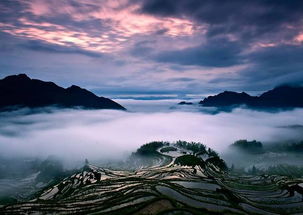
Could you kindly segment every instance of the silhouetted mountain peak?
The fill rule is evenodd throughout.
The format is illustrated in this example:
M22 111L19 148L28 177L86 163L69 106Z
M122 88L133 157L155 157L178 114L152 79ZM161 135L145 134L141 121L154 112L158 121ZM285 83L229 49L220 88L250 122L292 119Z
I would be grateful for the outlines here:
M80 93L87 92L92 93L87 90L76 85L73 85L65 89L67 90L67 91L75 93L79 93L82 92Z
M87 97L95 97L96 95L89 91L76 85L73 85L71 86L67 88L66 87L66 91L70 93L71 96L80 97L78 98Z
M52 82L46 82L39 80L30 78L24 74L17 75L12 75L0 80L0 108L12 106L31 107L39 107L52 105L56 105L62 107L71 107L80 106L85 108L102 109L117 109L126 110L121 105L109 99L103 97L99 97L89 91L78 86L74 85L66 89L58 86Z
M303 91L303 87L294 86L284 85L283 86L279 86L262 94L260 97L279 97L294 96L298 96L295 94L299 93L302 93Z
M3 80L10 81L30 81L31 79L25 74L20 74L16 75L13 75L5 77Z
M72 85L66 89L75 90L80 90L84 89L76 85Z
M220 94L213 96L209 96L202 101L201 100L199 104L201 104L204 106L220 106L218 107L225 106L231 106L237 104L245 104L251 100L252 98L251 96L244 92L240 93L231 91L225 91L221 93L218 93Z
M225 91L214 96L210 96L199 102L202 106L217 107L236 106L244 104L250 107L265 108L286 108L303 107L303 87L295 86L290 86L284 85L275 88L266 92L259 96L251 96L244 92L240 93L229 91Z
M225 97L232 96L245 97L249 97L249 95L247 93L243 92L240 93L231 91L225 91L222 93L217 94L221 96L227 96Z

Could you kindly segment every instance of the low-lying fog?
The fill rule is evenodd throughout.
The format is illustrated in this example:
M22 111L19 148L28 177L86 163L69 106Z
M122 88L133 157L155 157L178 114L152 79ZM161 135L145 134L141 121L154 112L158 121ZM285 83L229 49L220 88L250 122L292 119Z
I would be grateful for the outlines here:
M141 145L150 141L158 140L177 141L175 140L197 141L203 143L219 152L223 152L230 144L239 139L258 140L267 143L301 139L303 135L301 131L286 126L297 125L303 125L303 109L298 109L276 113L260 112L242 109L236 109L230 113L221 113L214 115L199 112L196 106L196 111L177 109L161 112L155 107L156 112L151 112L154 103L149 101L148 112L141 111L133 112L130 108L128 112L109 110L90 110L52 109L48 112L30 114L27 109L11 112L0 112L0 156L10 157L25 156L45 158L50 155L54 155L66 161L70 164L77 161L83 161L86 157L90 160L108 160L124 158Z

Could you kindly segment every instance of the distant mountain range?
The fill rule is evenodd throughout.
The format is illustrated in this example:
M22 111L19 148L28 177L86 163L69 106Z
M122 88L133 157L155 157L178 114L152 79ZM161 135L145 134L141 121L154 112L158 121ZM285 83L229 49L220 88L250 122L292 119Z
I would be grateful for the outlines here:
M91 92L87 90L74 85L65 89L59 86L52 82L47 82L35 79L32 79L27 76L28 75L22 74L4 77L6 78L0 80L0 108L5 108L13 106L22 107L38 107L49 106L53 105L61 107L80 107L92 109L112 109L125 110L125 108L119 104L107 98L97 96Z
M244 92L240 93L229 91L225 91L221 93L214 96L210 96L199 102L200 105L207 107L216 107L220 108L237 106L244 105L253 108L258 108L262 109L269 108L290 108L303 107L303 87L284 86L280 86L268 91L264 93L259 96L251 96Z

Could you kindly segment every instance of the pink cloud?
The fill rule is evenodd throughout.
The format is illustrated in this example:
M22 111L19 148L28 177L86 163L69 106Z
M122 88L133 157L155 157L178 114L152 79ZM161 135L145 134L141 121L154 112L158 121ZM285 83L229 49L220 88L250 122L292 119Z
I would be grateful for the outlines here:
M19 18L20 26L9 24L0 23L1 31L20 37L36 40L40 40L47 43L65 46L75 46L85 50L104 53L109 52L116 52L129 46L132 42L133 37L155 34L161 31L164 36L171 37L178 37L191 36L195 34L197 30L192 21L186 19L170 18L160 18L149 15L137 13L139 5L133 4L128 4L127 0L105 0L99 1L85 0L81 1L81 9L75 6L68 1L38 0L30 0L22 2L27 6L24 12L28 12L38 17L49 18L45 20L50 20L61 15L69 15L73 21L83 21L98 20L100 23L100 28L93 29L93 34L85 29L75 26L67 26L53 23L49 21L38 22L26 17Z
M295 41L298 42L303 42L303 33L300 34L295 37Z
M108 38L100 36L101 37L92 36L88 33L76 31L71 30L63 26L49 23L38 23L32 22L25 18L18 19L24 26L16 28L16 26L9 24L0 23L1 31L8 33L15 36L29 39L38 40L52 44L64 46L68 47L71 46L75 46L84 50L98 52L109 52L117 50L121 48L120 41L111 40Z
M39 0L28 1L28 11L37 16L52 16L54 17L61 14L70 15L74 20L79 21L94 19L97 19L101 21L106 21L120 34L125 33L121 36L131 36L135 34L142 34L154 32L163 29L168 29L165 33L171 36L175 36L190 35L194 33L194 23L191 21L186 19L168 18L161 18L139 13L136 13L141 5L135 4L128 4L128 0L101 0L103 1L87 0L81 1L81 10L71 4L67 1ZM94 6L94 10L90 9Z

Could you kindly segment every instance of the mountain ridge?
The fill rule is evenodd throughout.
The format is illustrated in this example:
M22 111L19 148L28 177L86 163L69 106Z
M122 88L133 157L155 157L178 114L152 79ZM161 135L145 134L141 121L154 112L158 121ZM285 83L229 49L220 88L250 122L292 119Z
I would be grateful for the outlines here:
M75 107L80 107L94 109L111 109L126 110L124 107L110 99L104 97L100 97L89 91L80 87L75 85L65 88L59 86L52 82L48 82L36 79L32 79L25 74L14 75L8 76L0 80L0 108L6 108L14 106L21 107L40 107L56 105L57 106L66 108Z
M267 108L290 108L303 107L303 87L297 86L293 86L283 85L285 86L280 86L273 89L265 92L258 96L252 96L244 92L240 93L231 91L225 91L216 95L207 97L199 102L200 105L207 107L227 107L245 105L249 107L256 108L266 109Z

